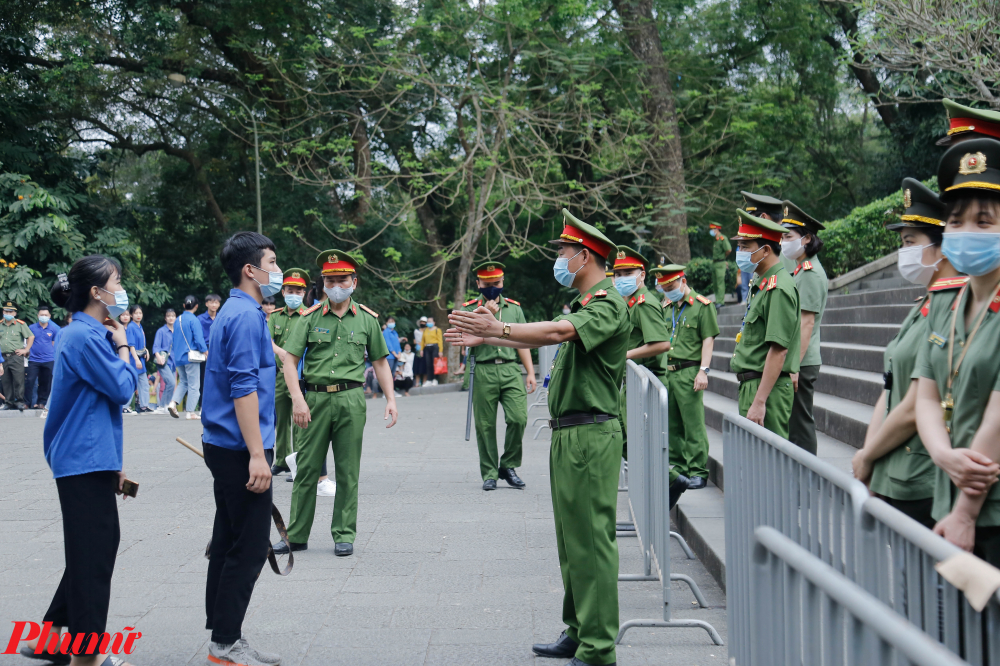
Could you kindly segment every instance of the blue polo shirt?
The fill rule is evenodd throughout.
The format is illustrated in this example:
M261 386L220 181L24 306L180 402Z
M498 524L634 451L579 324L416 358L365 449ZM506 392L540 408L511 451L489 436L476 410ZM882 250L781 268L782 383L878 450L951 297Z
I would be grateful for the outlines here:
M127 340L130 345L138 352L146 348L146 338L143 330L140 324L133 321L126 327ZM142 365L141 374L146 374L146 359L139 357L140 363Z
M207 344L210 340L210 334L211 328L215 320L210 315L207 311L196 316L202 327L203 333L203 337Z
M83 312L76 312L72 323L60 331L53 372L53 390L48 414L44 428L44 454L55 478L100 471L121 471L123 454L122 407L130 401L138 386L138 379L135 366L121 360L115 352L111 334L102 324Z
M55 335L61 328L50 320L45 329L38 323L30 325L29 329L35 338L30 351L29 363L45 363L54 361L55 355Z
M220 309L212 326L209 344L212 351L206 363L205 383L202 407L203 441L212 445L235 450L247 450L236 416L234 400L248 395L256 391L258 396L260 429L265 449L272 449L275 441L275 405L276 365L265 315L257 301L241 290L233 288L230 292L230 297Z

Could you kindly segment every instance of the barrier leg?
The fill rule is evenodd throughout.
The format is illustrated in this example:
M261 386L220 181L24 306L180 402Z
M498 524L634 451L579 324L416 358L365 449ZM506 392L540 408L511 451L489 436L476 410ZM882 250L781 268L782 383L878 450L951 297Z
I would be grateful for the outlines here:
M690 588L700 607L705 608L708 606L707 602L696 582L687 575L671 573L670 578L671 581L681 581L687 584Z
M669 531L669 536L677 540L682 549L685 553L687 559L696 559L695 555L689 545L686 541L679 533L673 531Z
M669 621L657 620L631 620L622 624L619 632L614 643L620 644L623 637L627 630L631 628L639 627L688 628L702 628L708 633L713 643L720 646L725 644L715 628L708 623L700 620L673 620Z

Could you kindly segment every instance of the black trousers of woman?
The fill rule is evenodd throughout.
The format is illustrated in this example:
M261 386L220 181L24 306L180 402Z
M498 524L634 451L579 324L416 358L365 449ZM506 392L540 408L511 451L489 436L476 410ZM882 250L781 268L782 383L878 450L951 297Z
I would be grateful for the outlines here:
M58 478L56 482L63 519L64 545L66 568L49 608L42 620L74 634L83 633L102 633L106 631L112 579L120 537L120 529L116 498L118 474L112 470Z

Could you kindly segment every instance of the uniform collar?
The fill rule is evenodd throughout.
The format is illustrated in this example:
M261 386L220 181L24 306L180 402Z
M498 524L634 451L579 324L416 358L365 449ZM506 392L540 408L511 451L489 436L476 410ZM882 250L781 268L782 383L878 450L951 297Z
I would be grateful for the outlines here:
M583 307L585 298L589 302L598 292L603 291L609 293L612 288L613 290L613 279L606 277L594 285L585 293L579 294L571 303L571 311L575 306Z
M112 338L112 334L109 330L105 328L103 324L99 322L94 318L82 311L74 313L74 323L78 321L88 326L97 331L101 332L106 339L111 340Z
M257 309L262 311L262 305L255 300L255 299L245 292L240 289L236 288L232 288L230 292L230 298L239 298L244 299L254 304Z
M357 314L357 304L353 301L353 297L349 297L349 305L347 310L344 315L345 317L349 314L356 316ZM330 303L332 303L328 297L323 303L322 315L325 315L331 311Z

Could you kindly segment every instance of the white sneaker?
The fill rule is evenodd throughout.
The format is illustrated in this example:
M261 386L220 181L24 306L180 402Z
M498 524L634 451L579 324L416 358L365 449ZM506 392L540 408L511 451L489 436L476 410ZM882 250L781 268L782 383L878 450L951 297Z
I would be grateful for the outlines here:
M322 497L334 497L336 494L336 483L329 478L327 478L318 482L317 491L317 496Z
M166 407L156 407L158 408L154 409L152 413L157 414L162 414L160 415L166 414L168 413Z
M280 666L280 656L259 652L250 647L246 639L242 638L232 645L224 645L214 642L209 643L208 663L214 666Z
M436 386L438 385L438 379L437 381L436 379L431 382L431 385Z
M123 415L127 415L134 414L136 413L128 407L124 407L122 411Z
M189 420L200 420L201 418L200 413L196 412L188 412L186 415L186 419Z
M297 453L293 453L285 458L285 463L288 467L290 471L290 478L294 481L295 476L296 472L296 459Z
M180 419L180 416L178 412L177 406L174 402L170 402L167 406L167 412L174 418Z
M400 392L396 391L394 391L394 396L398 398L403 396Z

